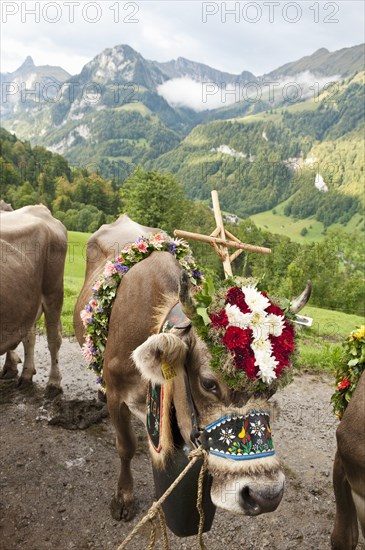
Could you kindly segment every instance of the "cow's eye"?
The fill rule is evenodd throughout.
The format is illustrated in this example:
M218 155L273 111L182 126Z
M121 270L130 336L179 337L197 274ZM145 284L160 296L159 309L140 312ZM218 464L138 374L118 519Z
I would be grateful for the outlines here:
M218 389L216 382L212 379L208 379L206 378L201 380L201 384L204 389L209 392L213 392L216 393Z

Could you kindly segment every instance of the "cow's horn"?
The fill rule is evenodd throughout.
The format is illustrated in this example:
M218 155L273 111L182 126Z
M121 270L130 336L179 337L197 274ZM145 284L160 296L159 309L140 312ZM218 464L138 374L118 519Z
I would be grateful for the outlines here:
M182 309L186 316L190 319L194 316L196 312L196 308L191 295L190 290L190 282L188 273L183 269L181 276L180 283L179 298L182 308Z
M297 298L293 299L293 300L290 307L290 312L296 314L301 310L302 310L308 301L310 297L312 289L312 284L310 280L308 280L307 283L306 287L302 293Z

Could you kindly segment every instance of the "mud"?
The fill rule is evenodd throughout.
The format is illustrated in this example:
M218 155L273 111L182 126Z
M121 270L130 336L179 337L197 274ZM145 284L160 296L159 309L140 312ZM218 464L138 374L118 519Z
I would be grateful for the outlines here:
M131 523L116 522L110 515L109 506L117 480L119 461L115 448L113 429L104 404L98 401L92 372L86 371L77 342L64 339L60 360L63 376L64 394L53 401L45 399L44 392L48 374L49 358L44 338L40 336L37 343L37 372L33 388L22 390L16 387L16 381L3 381L0 385L1 504L0 513L0 550L51 550L116 549L137 522L148 510L154 500L154 486L143 426L135 419L134 425L138 440L138 449L133 464L139 507L138 516ZM293 383L274 397L282 412L271 421L276 449L283 463L286 476L286 489L282 503L274 513L253 518L234 515L218 510L211 531L203 536L208 550L294 550L329 550L335 509L332 481L332 467L335 450L335 433L337 421L333 415L329 401L333 389L331 377L307 374L297 374ZM171 550L191 550L198 547L195 538L180 539L169 534ZM133 550L149 548L148 528L127 546ZM362 538L357 550L365 550ZM159 540L155 548L164 548Z

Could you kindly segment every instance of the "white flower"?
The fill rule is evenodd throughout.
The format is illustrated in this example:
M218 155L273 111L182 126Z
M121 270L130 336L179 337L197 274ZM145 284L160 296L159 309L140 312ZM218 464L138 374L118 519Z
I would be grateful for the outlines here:
M259 436L265 434L265 426L262 422L261 420L258 420L254 422L250 422L250 426L251 426L250 430L251 434Z
M262 311L257 311L252 313L249 326L253 332L253 336L254 340L263 339L268 339L269 335L269 326L267 322L267 314Z
M267 316L267 320L270 334L276 337L280 336L282 333L284 326L284 316L280 316L273 314L268 314Z
M244 294L246 303L250 308L253 312L259 312L263 313L266 308L270 305L270 301L264 296L254 287L246 287L242 287L242 291Z
M260 354L260 352L262 353L266 353L270 354L272 351L272 345L269 339L262 336L253 341L251 345L251 349L255 352L255 356Z
M264 382L270 384L273 380L277 378L275 371L275 367L278 365L278 361L276 361L274 357L269 353L261 351L257 351L255 354L256 359L255 364L259 367L259 371L258 375L262 380Z
M228 445L235 439L235 435L232 432L234 431L231 429L222 429L221 432L221 436L218 440L223 441Z
M238 327L242 329L246 329L248 327L251 320L252 314L250 313L243 314L240 310L236 305L227 304L225 308L227 315L229 323L232 326Z

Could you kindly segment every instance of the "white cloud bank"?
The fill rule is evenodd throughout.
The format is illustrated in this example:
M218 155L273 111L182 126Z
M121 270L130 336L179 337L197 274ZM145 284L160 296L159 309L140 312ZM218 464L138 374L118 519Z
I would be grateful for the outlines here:
M222 97L219 86L214 83L201 83L187 77L182 77L167 81L158 87L158 92L172 107L188 107L198 112L208 109L215 109L223 106Z
M329 77L317 77L308 70L292 77L288 77L275 81L263 80L258 82L240 83L236 82L226 83L222 88L222 83L210 82L198 82L188 77L183 77L169 80L158 87L158 92L172 107L187 107L197 112L215 109L243 101L247 101L252 104L262 100L274 106L286 99L289 104L312 98L317 103L319 94L323 89L327 89L330 94L335 98L335 88L334 84L340 78L337 74Z

